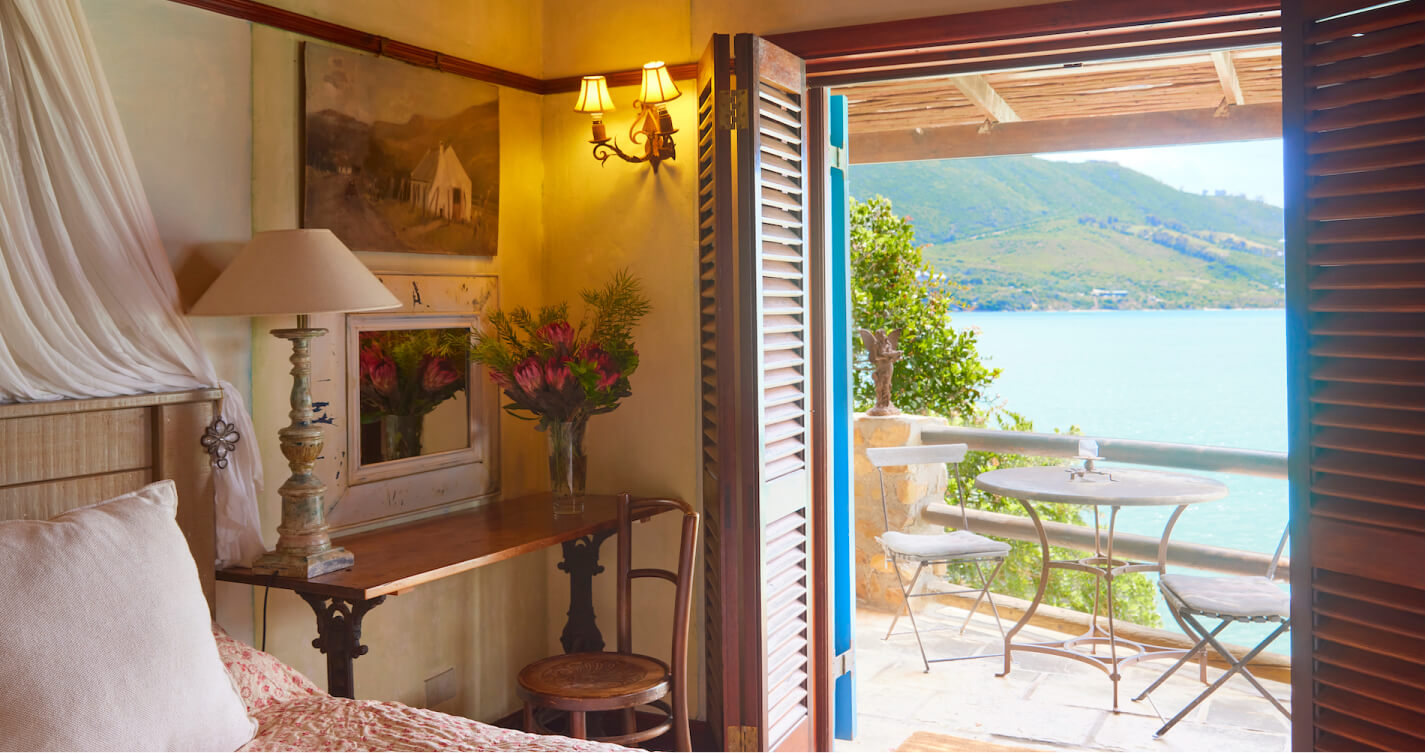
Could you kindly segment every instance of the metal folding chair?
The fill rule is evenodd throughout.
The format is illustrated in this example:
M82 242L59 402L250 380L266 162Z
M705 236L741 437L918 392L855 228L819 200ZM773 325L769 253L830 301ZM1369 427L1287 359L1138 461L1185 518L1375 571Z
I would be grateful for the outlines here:
M965 511L965 490L959 467L968 449L966 444L940 444L905 447L871 448L866 450L867 458L877 468L885 533L877 538L898 579L903 597L903 610L909 616L927 673L930 663L989 657L998 655L928 658L910 600L918 597L977 592L976 600L958 631L962 634L982 601L987 601L1002 635L1004 631L997 608L989 591L990 585L1002 567L1010 549L1009 545L970 532ZM919 534L890 530L885 488L884 469L891 466L925 465L946 463L952 468L961 512L961 531ZM979 587L945 591L914 592L926 567L971 563L982 582ZM915 563L916 570L909 583L905 581L900 567L902 563ZM890 638L901 615L898 610L883 640ZM996 563L987 577L984 572L983 564Z
M1206 659L1208 646L1231 665L1221 676L1155 732L1154 737L1161 737L1233 676L1239 674L1289 720L1291 715L1287 708L1252 675L1247 664L1290 628L1290 596L1274 584L1273 579L1289 535L1289 530L1284 530L1265 576L1227 576L1215 577L1160 574L1159 587L1174 617L1188 635L1196 639L1194 647L1133 700L1141 701L1195 656L1202 664L1202 678L1206 681ZM1227 626L1237 622L1277 623L1277 627L1239 660L1217 638ZM1170 520L1160 547L1160 571L1164 568L1168 536L1183 508L1179 508ZM1217 626L1209 630L1197 619L1203 617L1221 620Z

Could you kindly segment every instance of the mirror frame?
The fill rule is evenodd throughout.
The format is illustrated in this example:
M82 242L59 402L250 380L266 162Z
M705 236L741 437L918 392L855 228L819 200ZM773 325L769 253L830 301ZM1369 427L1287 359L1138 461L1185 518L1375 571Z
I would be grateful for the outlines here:
M360 457L361 438L360 369L360 333L364 331L386 331L453 328L470 329L478 326L479 316L471 314L353 314L347 316L347 353L346 378L348 438L347 461L348 487L463 465L488 462L481 454L478 442L483 424L488 421L491 385L483 367L473 364L467 369L467 385L466 390L468 413L467 435L468 443L464 448L370 464L363 464Z

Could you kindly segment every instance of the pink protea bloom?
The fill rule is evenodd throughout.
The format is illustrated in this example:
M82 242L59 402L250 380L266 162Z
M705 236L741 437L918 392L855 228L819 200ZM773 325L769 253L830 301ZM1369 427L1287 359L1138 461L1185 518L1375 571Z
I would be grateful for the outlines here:
M489 372L490 379L500 388L505 390L510 389L513 385L513 381L511 375L503 371L492 369Z
M438 357L429 359L425 364L422 374L422 388L427 392L432 393L440 391L460 379L461 375L452 365L448 359Z
M396 393L397 385L397 373L395 363L388 359L383 359L371 368L370 375L370 381L374 390L379 394L390 397Z
M385 357L381 350L380 346L374 342L368 342L361 348L359 356L360 372L363 377L369 378L372 372L375 368Z
M602 390L608 389L614 385L622 375L621 371L611 355L602 349L597 343L588 342L578 350L578 359L587 363L595 369L598 376L596 388Z
M526 394L533 395L544 386L544 370L542 365L536 357L530 356L514 370L514 380Z
M552 358L545 366L545 379L548 385L555 391L562 391L572 378L572 374L566 363L562 359Z
M572 349L576 334L574 329L566 320L559 320L545 325L539 328L536 333L538 337L555 346L557 350L567 353Z

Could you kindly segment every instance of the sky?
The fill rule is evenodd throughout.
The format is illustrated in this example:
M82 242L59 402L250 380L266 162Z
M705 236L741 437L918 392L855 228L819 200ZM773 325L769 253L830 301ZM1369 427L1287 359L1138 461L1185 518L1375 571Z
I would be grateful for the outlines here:
M1079 162L1094 160L1112 161L1148 175L1170 186L1195 193L1220 190L1263 200L1276 206L1284 206L1282 143L1281 138L1253 141L1111 150L1039 154L1034 156L1056 161Z

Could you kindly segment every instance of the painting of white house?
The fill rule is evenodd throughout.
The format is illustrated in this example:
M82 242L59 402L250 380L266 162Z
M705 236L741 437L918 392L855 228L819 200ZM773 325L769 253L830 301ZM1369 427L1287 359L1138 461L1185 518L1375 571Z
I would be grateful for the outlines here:
M354 250L493 256L497 250L499 190L499 107L497 86L366 54L309 43L304 45L305 153L303 227L329 228Z

